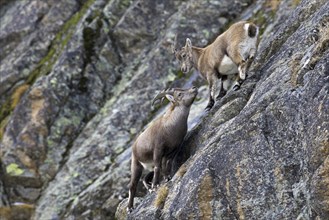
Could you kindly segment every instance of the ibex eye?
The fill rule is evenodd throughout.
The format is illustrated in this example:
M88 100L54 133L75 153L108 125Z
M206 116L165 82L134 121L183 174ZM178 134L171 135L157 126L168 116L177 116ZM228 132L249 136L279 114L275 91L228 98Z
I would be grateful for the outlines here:
M185 58L186 56L186 54L182 54L182 58Z

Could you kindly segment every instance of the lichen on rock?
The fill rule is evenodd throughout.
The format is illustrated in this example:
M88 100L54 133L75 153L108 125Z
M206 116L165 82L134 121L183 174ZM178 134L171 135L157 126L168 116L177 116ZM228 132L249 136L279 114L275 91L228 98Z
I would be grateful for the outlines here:
M23 201L33 205L33 219L152 219L237 219L327 219L329 215L328 183L329 93L328 81L329 57L328 50L329 4L326 0L311 1L303 0L276 1L256 0L230 1L224 0L198 1L78 0L41 1L0 1L0 60L0 136L1 142L0 209L10 211L9 204ZM186 87L197 85L200 91L191 109L188 134L174 163L174 175L171 181L162 184L156 192L147 194L141 183L138 187L135 208L130 215L126 213L130 167L131 146L135 138L155 118L164 112L165 106L151 107L151 101L157 92L168 87ZM259 25L261 35L258 53L240 90L230 91L206 114L203 110L207 102L208 88L195 70L185 76L180 70L171 49L174 36L178 33L178 45L182 46L188 36L194 45L202 47L210 43L231 24L242 19L250 20Z

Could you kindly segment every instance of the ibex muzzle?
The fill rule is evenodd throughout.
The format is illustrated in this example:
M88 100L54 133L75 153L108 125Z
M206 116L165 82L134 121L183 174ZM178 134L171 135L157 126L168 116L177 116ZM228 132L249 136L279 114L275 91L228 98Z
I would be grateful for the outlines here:
M153 105L159 99L167 98L170 102L170 106L164 115L157 119L143 132L137 138L132 147L131 175L128 205L128 210L132 210L137 185L142 173L143 169L151 166L153 170L153 175L151 187L152 189L156 188L160 180L160 172L165 177L169 178L171 167L171 161L173 157L173 152L177 151L187 132L187 121L191 106L198 92L196 86L189 89L172 89L163 91L156 95L153 101ZM146 175L149 180L151 175Z

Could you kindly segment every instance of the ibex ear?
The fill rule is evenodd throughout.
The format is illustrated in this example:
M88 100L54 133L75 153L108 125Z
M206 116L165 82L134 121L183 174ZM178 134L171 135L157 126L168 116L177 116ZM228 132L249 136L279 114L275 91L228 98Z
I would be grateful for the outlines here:
M185 46L190 53L192 52L192 44L190 39L188 37L186 40L186 45Z
M173 96L169 94L166 94L166 97L170 102L175 103L176 102Z
M192 47L192 44L190 39L188 38L186 38L186 46L188 47Z

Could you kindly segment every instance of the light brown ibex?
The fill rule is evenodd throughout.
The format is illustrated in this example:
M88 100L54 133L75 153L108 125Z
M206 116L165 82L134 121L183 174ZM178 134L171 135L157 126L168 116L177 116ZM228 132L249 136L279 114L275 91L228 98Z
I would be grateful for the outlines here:
M214 104L215 100L214 98L217 91L218 98L229 89L229 83L233 81L233 89L238 90L242 82L246 77L246 71L256 54L258 41L258 27L253 23L245 21L240 21L230 26L229 29L217 37L213 43L204 48L192 46L191 40L187 37L185 46L178 50L176 48L177 37L175 37L175 41L172 48L173 52L180 63L182 72L186 73L190 71L192 67L198 70L204 78L208 81L210 92L208 104L206 108L207 110L211 109ZM221 88L217 89L218 85Z
M149 169L153 167L152 189L156 188L160 180L160 171L164 177L169 177L171 168L171 159L172 153L178 149L184 138L187 132L187 121L191 106L198 92L196 86L189 89L173 89L161 92L154 98L153 103L157 100L165 97L172 103L166 113L157 119L143 132L137 138L132 147L131 176L129 193L128 206L127 208L129 212L133 207L133 203L138 182L142 174L143 168ZM150 182L150 173L146 177ZM144 185L147 185L145 178L144 179Z

